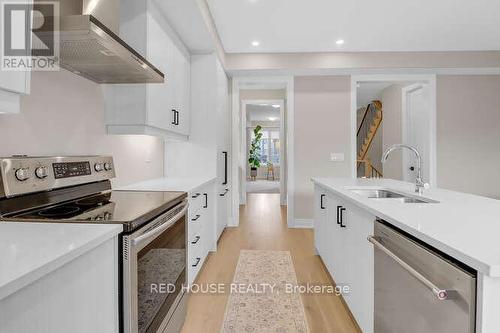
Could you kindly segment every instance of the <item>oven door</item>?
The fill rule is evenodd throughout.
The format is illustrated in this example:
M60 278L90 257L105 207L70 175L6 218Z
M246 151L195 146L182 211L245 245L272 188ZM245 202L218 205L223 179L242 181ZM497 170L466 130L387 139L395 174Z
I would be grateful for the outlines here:
M178 321L180 315L183 319L184 314L178 312L183 310L185 301L182 287L186 282L186 214L188 205L186 200L133 233L123 237L123 327L124 333L139 333L163 331L169 324L170 319Z

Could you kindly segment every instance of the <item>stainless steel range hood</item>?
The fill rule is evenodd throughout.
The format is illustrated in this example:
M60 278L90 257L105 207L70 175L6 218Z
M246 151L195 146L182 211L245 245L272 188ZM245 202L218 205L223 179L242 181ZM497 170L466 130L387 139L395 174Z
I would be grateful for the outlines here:
M119 0L60 0L60 66L95 82L103 84L146 83L164 83L164 74L118 36L119 30L118 24L120 15Z

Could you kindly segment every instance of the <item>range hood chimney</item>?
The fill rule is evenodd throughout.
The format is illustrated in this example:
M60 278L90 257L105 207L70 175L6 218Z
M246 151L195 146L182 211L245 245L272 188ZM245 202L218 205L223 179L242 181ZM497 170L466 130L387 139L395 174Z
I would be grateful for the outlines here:
M164 74L119 37L120 4L119 0L60 0L60 66L74 73L101 84L150 83L164 83Z

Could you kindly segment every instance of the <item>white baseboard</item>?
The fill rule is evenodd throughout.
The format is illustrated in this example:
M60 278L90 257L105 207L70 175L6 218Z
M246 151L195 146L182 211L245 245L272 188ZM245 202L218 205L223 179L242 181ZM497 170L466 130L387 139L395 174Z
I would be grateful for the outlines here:
M295 219L293 228L313 228L313 219Z

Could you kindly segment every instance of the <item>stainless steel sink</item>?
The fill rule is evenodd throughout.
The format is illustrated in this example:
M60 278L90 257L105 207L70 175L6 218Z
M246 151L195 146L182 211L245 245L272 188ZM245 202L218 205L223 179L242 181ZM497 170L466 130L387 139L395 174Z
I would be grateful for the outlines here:
M403 193L396 192L388 189L351 189L351 192L355 193L373 200L388 202L407 203L418 203L416 204L425 203L438 203L438 201L426 198L408 195Z
M381 189L352 189L351 191L354 193L370 198L403 198L404 196L398 193L389 190Z

